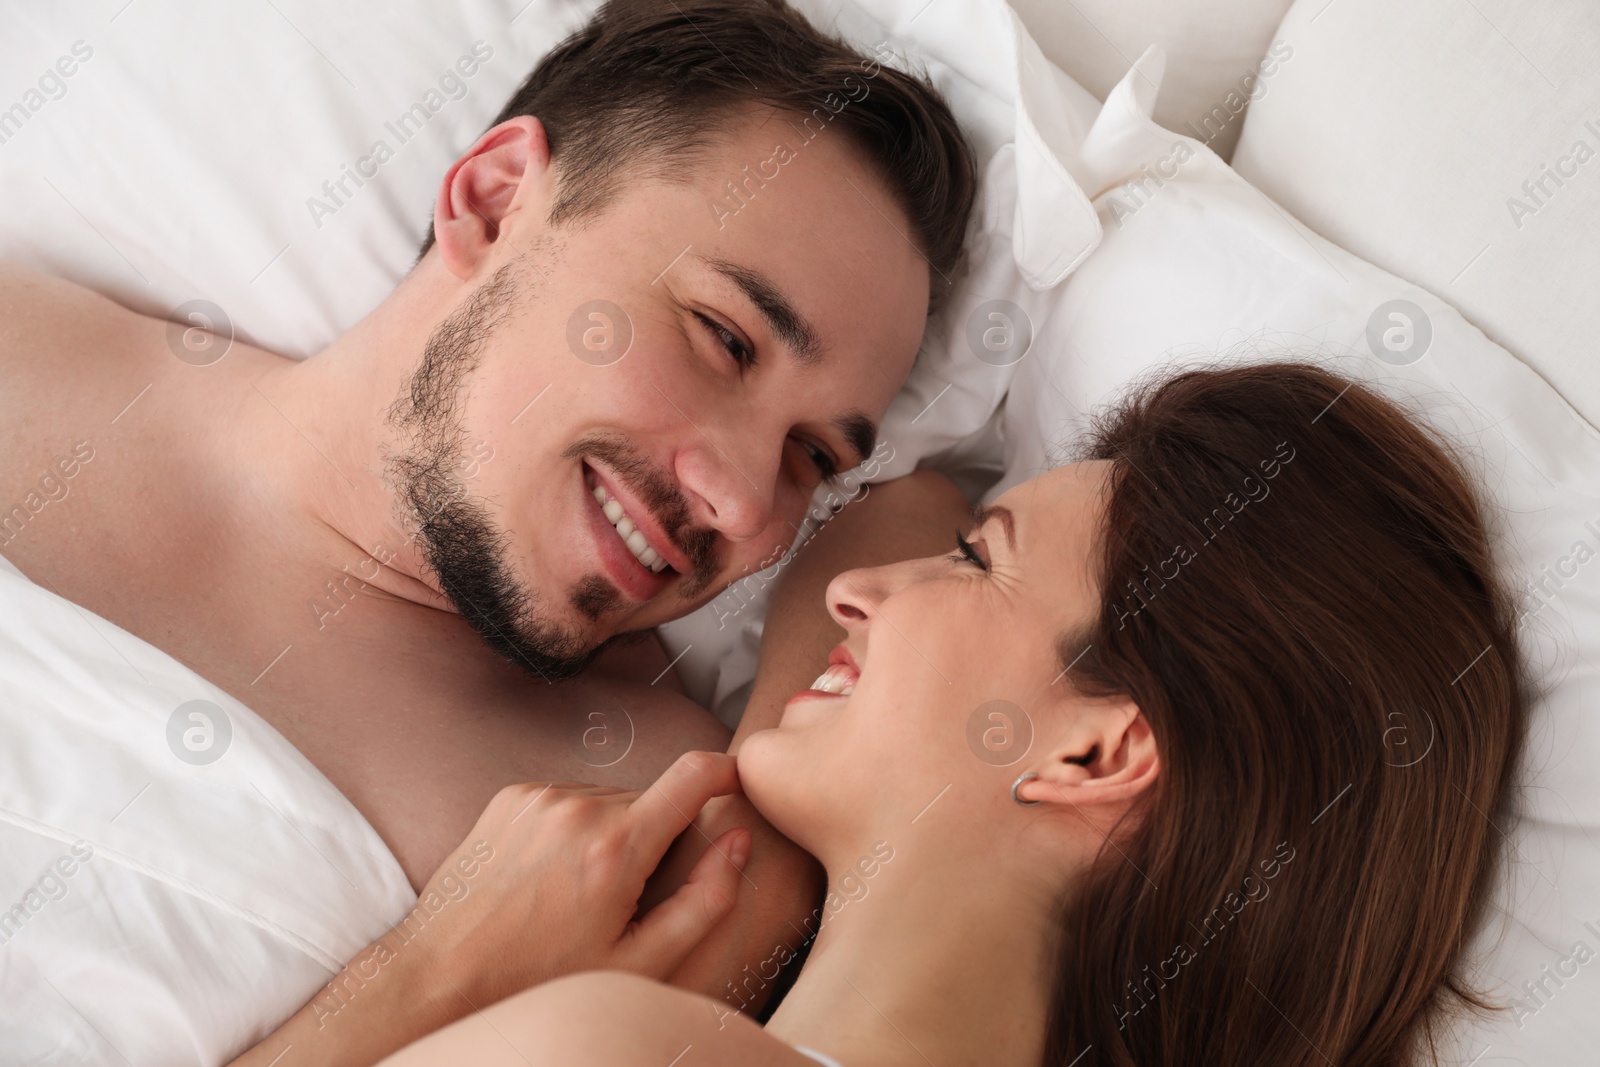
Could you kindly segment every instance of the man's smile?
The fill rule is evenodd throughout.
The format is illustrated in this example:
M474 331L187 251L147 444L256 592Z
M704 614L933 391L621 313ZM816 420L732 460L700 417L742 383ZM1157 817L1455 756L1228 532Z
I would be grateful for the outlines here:
M653 573L658 573L667 566L665 559L650 546L642 532L627 515L622 505L615 498L610 498L603 487L597 485L592 491L607 519L612 522L618 534L633 552L637 560Z
M584 461L580 464L584 485L591 499L586 509L596 554L606 575L628 599L642 603L653 599L674 579L690 570L689 560L667 534L655 515L616 475Z

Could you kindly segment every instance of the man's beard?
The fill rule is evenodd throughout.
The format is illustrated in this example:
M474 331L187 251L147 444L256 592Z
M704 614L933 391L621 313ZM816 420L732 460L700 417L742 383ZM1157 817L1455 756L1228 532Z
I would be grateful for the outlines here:
M515 312L524 275L534 271L523 259L503 266L433 331L405 392L390 409L387 421L401 433L402 450L385 458L386 474L400 494L406 521L443 593L465 620L497 653L551 682L579 675L605 645L588 646L582 631L541 617L536 610L538 596L515 578L508 562L510 536L495 527L483 505L470 497L457 471L465 436L458 404L463 380L477 367L487 338ZM594 620L617 605L621 595L601 578L583 580L573 596L583 614Z
M471 497L458 473L465 432L458 404L464 379L476 368L489 335L516 312L526 275L547 273L555 256L539 247L500 269L434 330L404 393L388 412L388 422L400 432L402 450L385 458L386 474L401 496L407 522L443 594L490 647L512 662L551 682L578 676L604 648L625 634L591 645L582 629L540 615L538 594L516 579L508 562L510 535L496 528L483 504ZM595 434L567 448L565 456L595 455L611 464L659 518L667 534L688 556L693 566L679 590L689 600L709 586L716 573L713 530L689 530L689 507L677 485L654 469L619 435ZM622 605L621 591L601 574L582 577L567 596L572 608L593 623Z

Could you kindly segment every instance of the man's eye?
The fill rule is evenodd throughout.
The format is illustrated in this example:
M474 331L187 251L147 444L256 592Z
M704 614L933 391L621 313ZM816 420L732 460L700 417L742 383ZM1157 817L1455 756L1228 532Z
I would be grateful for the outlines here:
M755 364L754 353L736 335L714 319L699 312L694 312L696 317L742 369L748 369Z
M821 480L831 484L836 481L840 473L837 464L829 453L818 445L799 439L799 443L817 470Z

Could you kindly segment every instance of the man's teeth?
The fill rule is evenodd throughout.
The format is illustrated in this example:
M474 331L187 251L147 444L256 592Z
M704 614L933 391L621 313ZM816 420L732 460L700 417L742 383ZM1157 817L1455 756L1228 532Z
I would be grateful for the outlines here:
M611 522L632 553L641 564L656 574L667 567L667 563L648 543L646 539L624 512L620 503L608 495L603 487L596 485L593 490L594 497L601 506L607 520Z
M847 695L852 693L855 686L855 672L846 665L833 665L813 682L809 688L832 694Z

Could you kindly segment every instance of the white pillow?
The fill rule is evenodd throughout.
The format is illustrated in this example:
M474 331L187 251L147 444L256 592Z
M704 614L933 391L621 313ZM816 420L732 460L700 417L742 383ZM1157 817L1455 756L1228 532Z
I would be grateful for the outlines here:
M1600 958L1581 967L1571 955L1576 941L1600 955L1600 725L1590 709L1600 658L1600 548L1600 435L1532 371L1431 294L1373 267L1309 231L1197 143L1159 128L1148 117L1161 56L1152 52L1109 97L1074 171L1100 179L1084 186L1095 198L1106 234L1097 252L1059 290L1029 354L1020 364L1004 410L1008 472L991 497L1051 464L1084 425L1085 415L1150 368L1191 359L1267 359L1298 351L1403 399L1476 455L1488 490L1503 506L1503 559L1525 591L1523 638L1546 694L1535 707L1529 755L1531 778L1500 903L1508 917L1483 932L1474 948L1484 954L1479 983L1520 1008L1492 1023L1456 1033L1458 1063L1589 1064L1600 1046ZM1544 966L1566 969L1565 989L1545 980L1550 994L1533 1001L1521 983L1542 981ZM1387 317L1395 309L1407 316L1412 328L1408 350L1403 321ZM1533 579L1544 580L1547 596L1532 592Z
M1189 130L1227 160L1239 138L1250 102L1270 92L1280 62L1269 54L1269 43L1291 0L1187 0L1179 5L1166 0L1014 0L1013 6L1049 60L1101 99L1122 79L1133 60L1152 44L1162 46L1168 55L1167 75L1155 111L1156 120L1170 129Z
M438 183L455 156L472 143L544 52L587 19L598 0L471 0L445 5L418 0L220 5L164 0L84 10L72 5L31 6L8 13L0 56L0 254L85 285L140 311L165 317L182 302L202 298L219 305L241 338L299 358L320 350L378 303L410 267L429 220ZM927 68L974 142L984 177L970 243L973 257L943 316L930 326L918 367L884 422L877 478L900 474L977 433L998 407L1013 370L976 360L966 342L966 321L984 296L1030 310L1099 240L1099 221L1059 157L1072 153L1099 107L1093 97L1048 64L1001 0L800 0L799 9L869 50L883 43L904 63ZM735 596L737 625L726 603L665 632L694 695L734 719L743 703L736 695L752 675L762 607ZM419 129L401 125L401 116L420 102L429 116Z
M1600 13L1593 0L1545 0L1535 3L1440 0L1299 0L1277 34L1294 52L1267 97L1252 105L1233 163L1240 173L1320 233L1366 259L1449 299L1468 319L1539 372L1592 422L1600 422L1600 299Z

